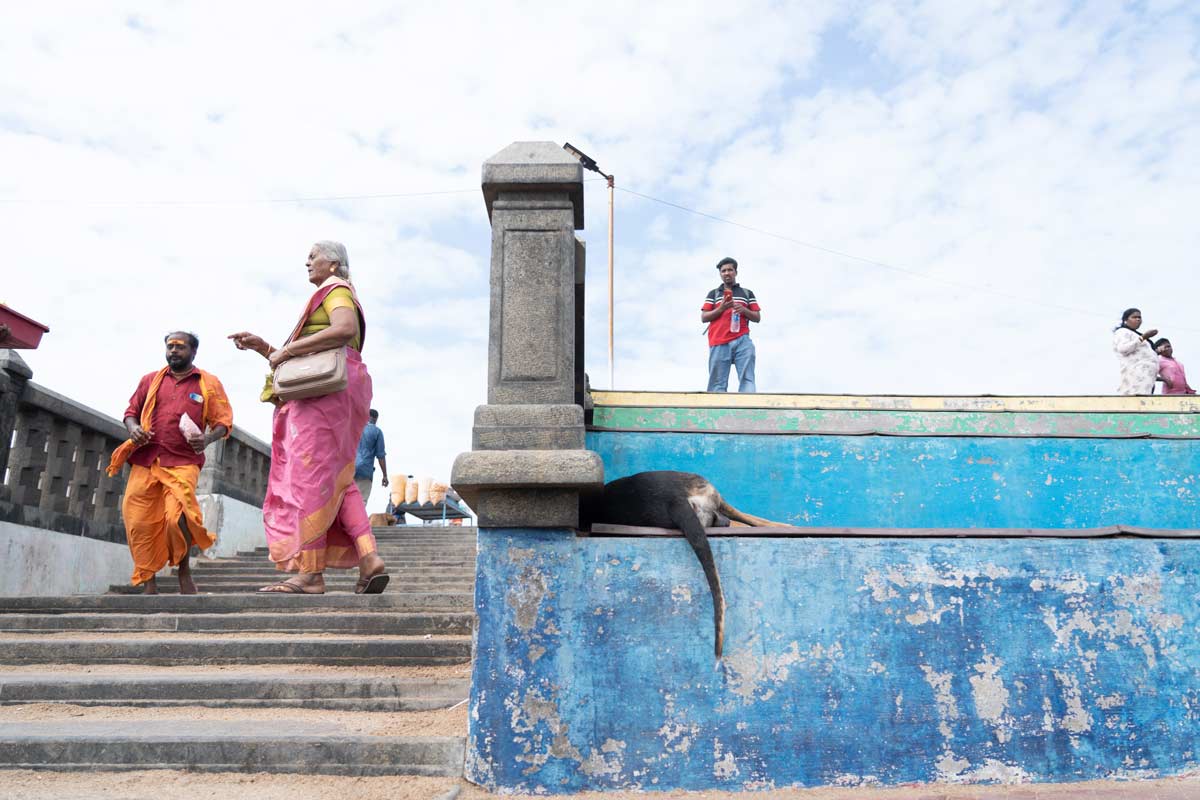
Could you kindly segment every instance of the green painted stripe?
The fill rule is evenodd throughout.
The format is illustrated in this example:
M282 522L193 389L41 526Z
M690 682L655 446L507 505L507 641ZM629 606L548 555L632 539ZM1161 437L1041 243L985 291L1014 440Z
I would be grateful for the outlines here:
M596 406L592 426L598 430L707 432L775 434L783 433L847 435L879 434L884 435L999 436L1066 436L1111 437L1154 436L1180 438L1200 438L1200 414L1166 413L1010 412L861 410L661 407L606 407Z
M1200 413L1200 396L1160 396L1005 396L985 395L963 396L875 395L833 395L801 394L614 391L592 390L595 406L641 408L704 408L911 411L1132 413Z

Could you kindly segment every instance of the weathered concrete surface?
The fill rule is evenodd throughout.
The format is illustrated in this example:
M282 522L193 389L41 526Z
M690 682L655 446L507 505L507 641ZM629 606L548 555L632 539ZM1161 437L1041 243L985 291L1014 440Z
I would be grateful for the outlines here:
M1024 438L920 436L907 437L795 435L760 436L735 433L677 433L589 432L587 445L602 456L608 480L646 470L671 469L700 473L711 480L728 502L748 513L795 525L916 528L963 527L1069 528L1126 525L1154 528L1200 529L1200 439Z
M516 142L484 163L482 187L492 227L489 328L488 403L492 405L541 403L569 404L575 401L575 229L583 226L582 170L577 160L551 142Z
M469 528L380 531L380 540L389 555L392 583L384 595L306 595L266 594L122 596L86 595L0 597L0 785L8 789L7 770L29 767L41 770L180 769L309 774L328 772L351 775L460 774L465 726L465 676L472 652L470 594L420 591L435 584L414 580L407 565L437 563L462 576L474 561L474 530ZM198 562L195 570L204 580L280 579L263 556ZM338 580L347 590L356 573L348 569ZM453 578L465 588L471 578ZM162 578L164 590L176 581Z
M1192 542L1144 540L831 540L719 539L712 542L728 605L724 659L713 663L711 603L701 570L684 540L574 538L565 531L482 531L476 601L479 617L466 776L488 787L555 792L612 787L761 789L786 786L895 784L907 782L1077 781L1104 777L1145 778L1196 769L1200 730L1200 606L1195 602L1200 555Z
M111 583L127 583L132 569L129 551L126 545L0 521L0 595L57 595L104 592Z
M337 675L327 676L200 671L178 671L165 674L66 674L42 671L32 672L0 672L0 705L55 703L88 706L109 706L158 707L191 706L227 708L296 707L377 712L417 711L447 708L467 696L470 683L465 679L411 678Z
M226 721L159 722L140 720L132 722L0 723L0 762L11 768L51 768L55 770L125 770L151 767L216 772L259 772L356 775L410 774L415 775L457 775L462 759L462 740L456 737L385 737L340 734L337 725L292 725L289 731L264 732L262 723Z
M802 394L612 391L593 391L595 406L645 408L653 407L704 408L824 409L844 409L906 411L1073 412L1128 413L1132 412L1193 413L1200 412L1200 399L1196 396L1102 396L884 395Z
M205 555L212 558L233 556L240 552L251 550L265 542L262 508L223 494L198 494L197 498L202 510L205 527L217 536L214 545L205 551Z
M132 562L128 547L124 542L113 542L8 522L0 521L0 595L36 595L47 596L106 592L111 585L127 585L132 571ZM218 541L207 553L213 556L222 556L253 548L263 541L261 509L223 495L203 495L199 497L206 524L218 532ZM165 568L159 575L168 576L171 570Z
M467 612L437 611L383 614L338 613L327 611L319 614L238 613L232 614L170 613L155 614L137 613L0 613L0 631L9 633L50 632L127 632L131 631L233 633L324 633L344 636L417 635L468 635L472 633L473 615Z
M970 436L1200 437L1200 413L1104 412L1078 412L912 411L865 409L623 407L599 407L594 410L593 427L600 431L700 431L769 434L807 433L812 434Z
M456 459L453 469L457 478L454 485L462 491L460 483L469 487L494 489L509 488L520 489L547 486L560 486L578 489L604 480L603 465L596 453L585 450L512 450L508 451L476 451L460 454Z
M604 484L604 469L599 456L588 450L486 450L463 453L456 458L452 470L452 483L477 514L480 526L498 527L516 525L551 528L578 526L579 493L596 490Z
M583 450L585 437L583 410L579 405L531 405L480 405L475 412L472 443L472 450Z
M156 635L132 633L110 633L96 637L76 634L51 637L44 635L0 635L0 664L67 663L88 664L142 664L166 666L186 666L200 664L241 664L252 663L344 665L438 665L462 663L471 658L471 641L466 637L445 636L416 638L384 637L362 638L286 632L273 636L218 636Z
M475 512L481 526L576 527L580 492L599 490L604 470L595 454L584 452L583 409L577 405L582 397L582 283L584 250L573 233L583 225L582 169L578 160L552 142L515 142L483 163L482 187L492 229L489 282L489 334L487 404L476 409L471 452L462 454L455 461L450 480Z
M493 205L501 193L520 193L534 191L545 193L562 192L568 196L574 211L572 221L574 229L584 229L584 206L582 189L583 171L580 162L555 142L539 141L535 142L514 142L485 161L482 168L482 188L489 219L493 217Z
M396 591L381 595L325 594L316 603L311 596L255 592L238 596L205 594L189 595L93 595L41 597L37 596L0 597L0 613L94 613L102 611L113 613L141 612L150 614L175 613L233 614L255 610L273 610L316 615L344 610L354 610L364 615L377 611L391 612L409 610L452 609L470 608L471 596L466 594L449 594Z

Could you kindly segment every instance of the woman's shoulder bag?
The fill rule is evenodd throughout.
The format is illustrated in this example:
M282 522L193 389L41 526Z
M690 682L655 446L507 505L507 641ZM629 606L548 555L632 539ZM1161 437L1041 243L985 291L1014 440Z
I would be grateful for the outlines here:
M348 384L346 346L290 358L275 368L273 379L273 393L278 400L283 402L331 394L345 389ZM295 340L312 312L311 303L287 342L288 344Z

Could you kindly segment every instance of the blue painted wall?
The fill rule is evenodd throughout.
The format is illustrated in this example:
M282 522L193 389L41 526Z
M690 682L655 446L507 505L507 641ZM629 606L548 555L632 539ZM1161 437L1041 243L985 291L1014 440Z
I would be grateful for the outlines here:
M558 792L614 787L763 789L775 786L953 781L1059 781L1167 775L1196 767L1200 743L1200 551L1194 542L1134 539L939 540L719 539L712 541L729 605L725 658L716 663L712 654L711 603L702 573L686 543L677 539L575 538L573 531L485 530L480 532L476 600L479 622L470 715L468 778L492 788ZM844 495L857 481L877 477L854 496L871 498L872 510L889 506L882 487L908 472L952 478L968 456L1007 454L1012 464L1058 463L1067 451L1085 456L1085 475L1122 474L1115 458L1132 451L1090 444L1022 442L1039 455L1020 459L1002 442L931 445L927 442L791 443L759 436L754 445L774 449L760 460L731 441L669 436L636 460L626 439L595 442L619 472L664 465L709 473L735 455L821 487L819 465L840 466L842 491L818 510L824 523L855 524L862 513ZM943 524L977 505L989 525L1005 517L982 496L991 472L944 493L957 499L953 515L911 502L897 503L903 524ZM729 493L758 512L758 495L738 495L751 484L728 465L715 476L737 488ZM1118 511L1080 503L1075 524L1099 524ZM1010 497L1037 484L1006 472ZM910 456L931 450L937 457L913 464ZM1157 453L1182 462L1179 447ZM773 498L772 514L794 506ZM1050 507L1045 499L1020 513ZM830 457L796 454L829 449Z
M795 525L865 527L996 527L1083 528L1119 524L1157 528L1200 528L1200 439L1154 439L825 436L604 432L588 432L587 447L602 454L608 480L645 470L672 469L699 473L710 479L729 502L748 513Z

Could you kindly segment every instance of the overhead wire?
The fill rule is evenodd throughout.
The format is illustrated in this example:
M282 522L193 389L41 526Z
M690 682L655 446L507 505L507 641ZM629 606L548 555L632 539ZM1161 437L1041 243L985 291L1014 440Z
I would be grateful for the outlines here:
M209 199L169 199L97 201L81 200L68 201L52 200L0 199L0 203L11 204L73 204L108 207L199 206L217 206L291 204L383 199L394 199L470 193L479 191L477 188L457 190L425 191L418 192L339 195L281 198Z
M48 199L0 198L0 204L57 205L77 205L111 207L143 207L263 205L274 205L388 199L397 199L475 193L480 192L479 188L424 191L396 193L354 194L288 197L280 198L166 199L134 200L72 200ZM597 178L583 180L587 183L604 180Z
M726 218L618 185L617 191L693 215L832 256L914 278L936 283L962 291L984 293L1007 300L1062 312L1107 319L1113 315L1022 296L997 289L933 275L921 271L858 255ZM106 207L191 207L245 205L274 205L400 199L475 193L479 188L406 192L305 196L284 198L210 199L168 199L113 201L84 201L32 200L16 198L0 198L0 204L60 204L65 203ZM1197 329L1180 326L1171 326L1176 330L1196 331ZM603 178L587 178L584 183L600 182Z
M1113 315L1026 297L995 289L933 275L916 270L860 256L742 223L629 189L617 185L616 190L707 219L840 258L899 273L909 277L935 282L953 288L966 291L985 293L1012 301L1059 311L1107 319L1111 319ZM1181 326L1171 326L1176 330L1198 331L1198 329Z

